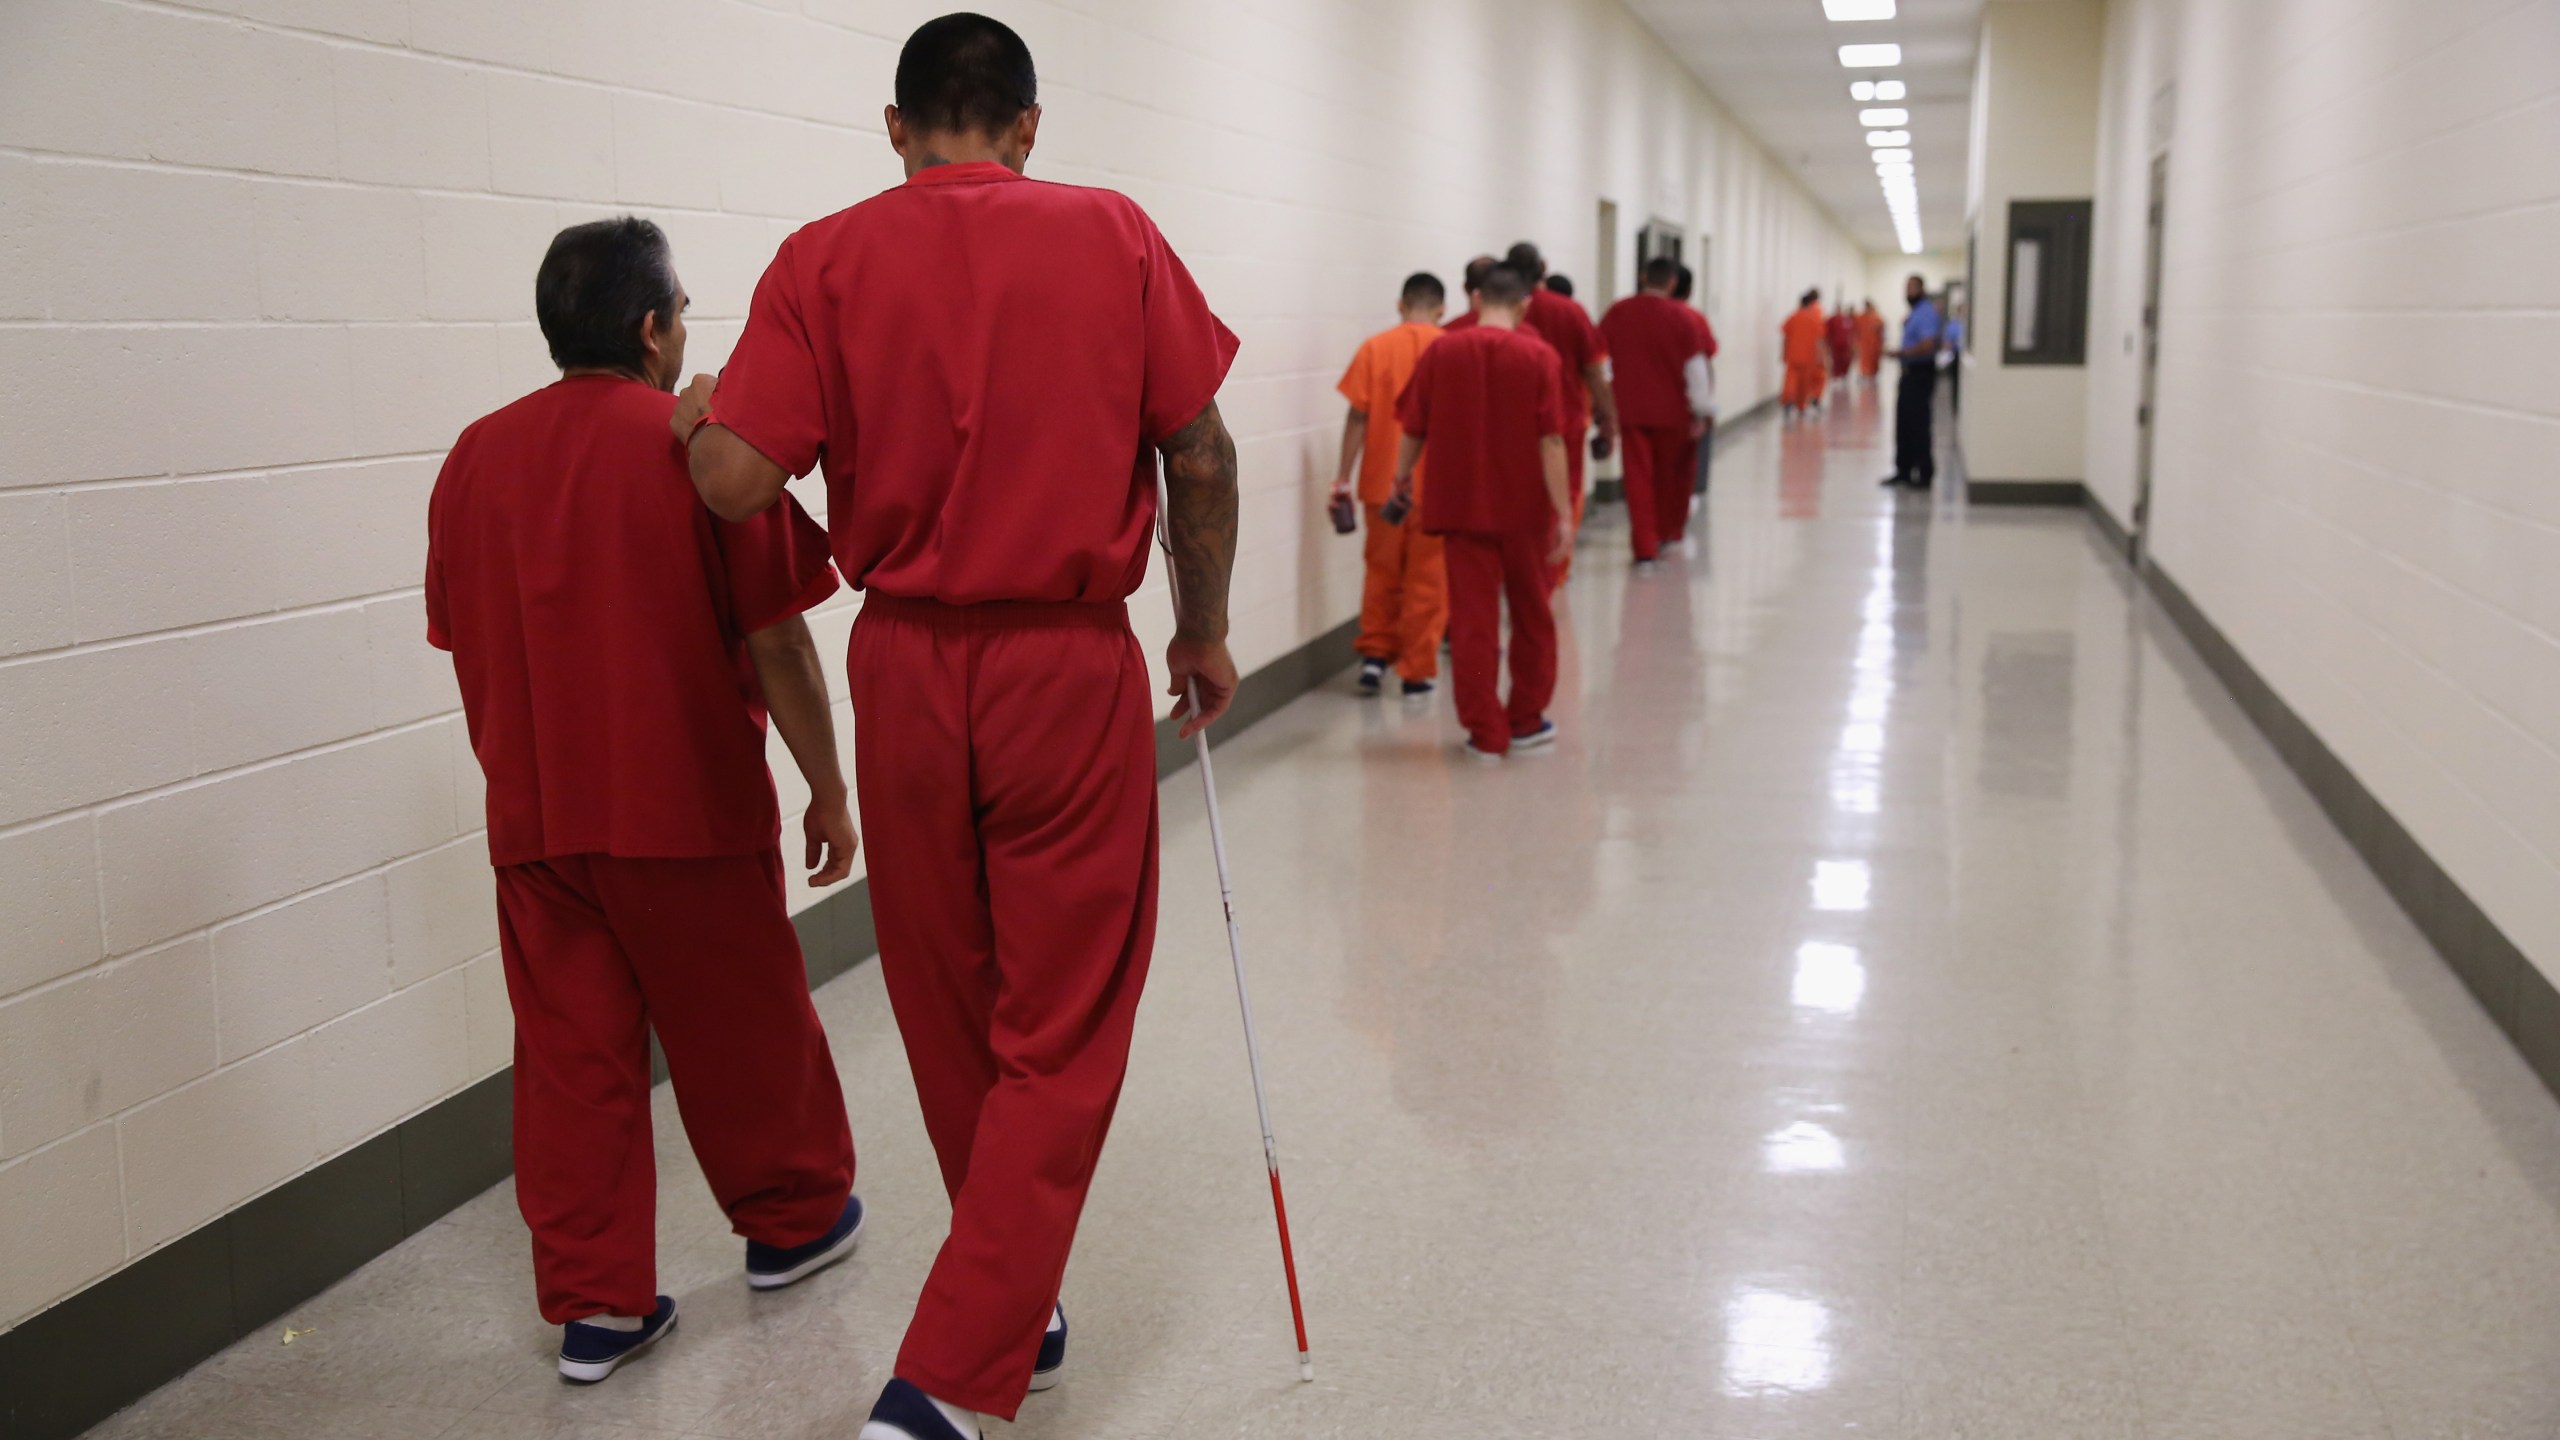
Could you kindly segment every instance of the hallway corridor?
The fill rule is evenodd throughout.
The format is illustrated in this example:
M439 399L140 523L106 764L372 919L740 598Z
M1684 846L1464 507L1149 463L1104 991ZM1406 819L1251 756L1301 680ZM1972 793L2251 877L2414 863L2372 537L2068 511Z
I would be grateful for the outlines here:
M1448 705L1356 700L1346 678L1301 699L1218 752L1226 815L1307 1295L1318 1383L1297 1385L1195 775L1164 782L1165 921L1129 1084L1065 1288L1076 1337L1066 1382L990 1433L1064 1437L1799 1437L2247 1437L2251 1440L2550 1436L2560 1429L2560 1111L2081 516L1882 492L1891 402L1860 390L1803 427L1759 421L1721 453L1696 551L1632 580L1615 507L1595 512L1568 601L1558 748L1481 769L1460 759ZM96 1431L101 1437L845 1438L881 1384L943 1220L941 1195L874 964L820 991L853 1114L872 1229L854 1261L798 1290L752 1296L660 1089L662 1286L684 1304L683 1330L606 1387L563 1387L528 1297L526 1237L504 1184Z

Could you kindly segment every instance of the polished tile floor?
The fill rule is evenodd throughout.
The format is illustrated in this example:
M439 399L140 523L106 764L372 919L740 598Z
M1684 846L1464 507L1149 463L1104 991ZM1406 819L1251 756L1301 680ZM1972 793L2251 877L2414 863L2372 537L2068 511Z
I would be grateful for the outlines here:
M1885 415L1857 394L1812 425L1761 424L1723 455L1697 552L1630 580L1613 511L1595 521L1571 595L1559 749L1485 770L1454 761L1448 710L1315 693L1219 752L1316 1347L1318 1382L1298 1385L1194 777L1166 786L1166 922L1129 1088L1069 1279L1075 1372L1005 1433L1065 1437L2193 1437L2299 1440L2560 1435L2560 1113L2076 513L1991 513L1877 491ZM114 1437L849 1437L881 1381L945 1215L874 966L820 993L853 1101L875 1231L856 1261L796 1291L753 1297L662 1100L665 1287L683 1298L686 1325L661 1353L592 1391L558 1384L528 1295L525 1236L503 1185L293 1314L247 1340L102 1429Z

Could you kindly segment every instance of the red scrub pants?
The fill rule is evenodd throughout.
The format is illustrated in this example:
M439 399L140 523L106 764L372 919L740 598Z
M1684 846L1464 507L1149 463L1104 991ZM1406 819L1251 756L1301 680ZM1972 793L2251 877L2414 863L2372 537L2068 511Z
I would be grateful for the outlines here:
M837 1073L811 1000L802 952L787 914L780 854L647 860L588 853L496 868L502 963L515 1018L514 1129L518 1204L531 1230L540 1313L555 1324L601 1314L647 1316L655 1305L655 1181L648 1034L654 1027L667 1060L682 1123L715 1197L740 1235L774 1246L800 1246L824 1234L840 1216L854 1179L854 1151Z
M871 888L885 980L952 1207L951 1230L928 1276L894 1372L942 1401L1011 1419L1023 1398L1126 1069L1133 1019L1149 963L1157 908L1157 789L1148 668L1121 605L998 603L965 607L871 595L859 613L849 647L849 683L858 726L857 784L869 842Z
M1536 731L1553 696L1557 671L1557 644L1546 558L1552 535L1543 525L1536 530L1498 534L1452 533L1444 538L1450 597L1451 670L1457 715L1478 750L1506 754L1514 737ZM1506 598L1511 612L1510 656L1511 692L1507 706L1498 692L1502 658L1500 610Z
M1691 469L1694 453L1686 426L1630 426L1621 428L1624 451L1623 478L1633 556L1639 562L1656 559L1661 545L1684 534L1691 500Z
M1568 418L1566 446L1568 490L1571 509L1570 532L1578 536L1585 512L1587 492L1586 481L1591 417ZM1572 567L1572 556L1569 550L1564 560L1550 569L1550 593L1560 589L1569 580Z

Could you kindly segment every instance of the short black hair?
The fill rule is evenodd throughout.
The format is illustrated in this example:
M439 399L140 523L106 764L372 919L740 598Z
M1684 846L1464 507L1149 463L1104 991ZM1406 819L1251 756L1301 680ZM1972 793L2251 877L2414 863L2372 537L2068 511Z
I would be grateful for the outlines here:
M1506 262L1491 266L1479 288L1480 299L1487 305L1514 306L1524 304L1529 297L1529 282L1526 276Z
M1684 264L1677 266L1677 280L1672 293L1672 298L1685 302L1691 298L1694 290L1694 271Z
M1682 267L1674 260L1667 256L1657 256L1646 262L1643 271L1643 284L1648 287L1677 285Z
M1513 245L1505 257L1504 262L1519 274L1525 283L1534 283L1546 274L1546 266L1540 250L1534 243L1524 240Z
M1550 274L1544 283L1546 289L1559 295L1570 298L1574 295L1574 287L1570 277L1560 274Z
M1463 285L1468 292L1473 293L1481 290L1487 275L1501 262L1495 257L1488 255L1480 255L1468 261L1463 273Z
M599 367L637 371L646 362L639 329L645 316L658 315L662 329L674 321L678 291L669 244L662 230L653 222L630 215L569 226L554 237L537 272L535 304L538 322L554 362L563 369Z
M1437 276L1429 272L1415 272L1404 280L1400 296L1400 304L1406 307L1446 304L1446 287Z
M1800 298L1800 304L1813 304L1818 302L1820 294L1818 288L1809 288Z
M984 15L960 11L927 22L912 33L901 52L894 81L894 102L909 128L928 133L994 134L1011 125L1037 102L1036 70L1029 48L1012 28Z

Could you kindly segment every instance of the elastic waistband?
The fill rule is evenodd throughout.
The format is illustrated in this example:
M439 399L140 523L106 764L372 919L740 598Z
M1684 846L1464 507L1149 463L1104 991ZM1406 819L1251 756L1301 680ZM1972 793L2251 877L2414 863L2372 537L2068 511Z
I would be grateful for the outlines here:
M950 630L994 630L1082 628L1127 631L1129 624L1126 602L1026 602L1002 601L957 605L935 600L891 596L867 592L856 620L874 616Z

